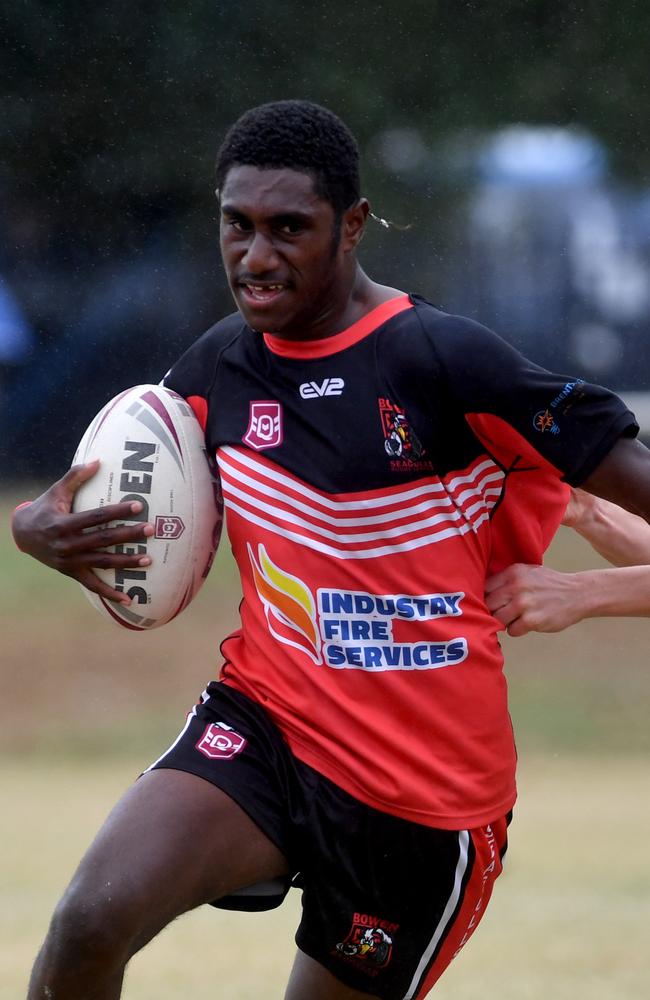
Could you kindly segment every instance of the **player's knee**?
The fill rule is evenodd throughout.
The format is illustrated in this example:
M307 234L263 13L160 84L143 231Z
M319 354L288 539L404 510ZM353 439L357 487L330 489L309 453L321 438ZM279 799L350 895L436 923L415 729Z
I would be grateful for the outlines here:
M98 963L112 965L119 965L128 958L132 942L139 930L127 903L110 893L110 884L97 890L73 884L67 891L59 903L53 915L48 935L49 951L68 962L81 965Z

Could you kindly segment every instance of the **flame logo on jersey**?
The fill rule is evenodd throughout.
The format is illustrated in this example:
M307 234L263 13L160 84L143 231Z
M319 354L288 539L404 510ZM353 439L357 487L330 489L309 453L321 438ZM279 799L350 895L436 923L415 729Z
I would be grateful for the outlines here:
M301 580L276 566L269 557L264 545L260 543L257 550L257 559L249 543L247 546L257 593L264 607L270 633L280 642L294 647L304 652L317 664L322 664L321 640L317 622L316 606L312 594Z

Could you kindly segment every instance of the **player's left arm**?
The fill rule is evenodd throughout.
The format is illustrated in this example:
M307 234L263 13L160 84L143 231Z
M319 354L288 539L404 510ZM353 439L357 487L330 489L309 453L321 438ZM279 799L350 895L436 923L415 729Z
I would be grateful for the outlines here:
M583 484L585 490L606 502L589 503L589 499L574 498L572 512L564 519L613 562L631 564L618 569L563 573L541 566L513 565L486 581L486 602L488 607L514 637L533 631L557 632L587 617L608 616L650 616L650 565L639 565L650 553L650 451L636 440L621 438Z
M580 484L582 489L597 496L610 501L650 522L650 450L635 438L621 437L590 475Z

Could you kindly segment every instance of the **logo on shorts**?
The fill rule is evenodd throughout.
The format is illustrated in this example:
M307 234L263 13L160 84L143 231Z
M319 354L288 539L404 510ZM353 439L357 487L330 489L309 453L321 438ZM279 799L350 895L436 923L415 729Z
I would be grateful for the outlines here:
M243 750L246 745L247 740L222 721L217 723L208 724L201 738L196 744L196 749L209 759L216 760L230 759Z
M360 965L365 966L369 972L386 967L391 960L393 947L393 936L400 926L373 916L356 912L353 918L352 925L345 939L336 945L336 952Z
M155 519L155 530L154 537L158 539L174 540L180 537L185 530L185 526L181 518L175 515L157 515Z
M261 450L276 447L282 443L283 437L281 404L276 401L251 401L249 405L249 424L243 441L255 450Z

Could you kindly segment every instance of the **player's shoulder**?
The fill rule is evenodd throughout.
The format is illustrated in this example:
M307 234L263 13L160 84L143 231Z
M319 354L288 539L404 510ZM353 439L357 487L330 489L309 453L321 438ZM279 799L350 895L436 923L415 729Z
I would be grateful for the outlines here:
M397 316L383 338L384 347L391 357L399 358L442 370L449 364L455 367L458 362L467 361L470 356L478 357L491 347L505 343L490 330L473 319L444 311L418 294L409 295L412 307Z
M246 335L248 328L239 313L233 313L214 324L192 343L175 363L165 377L164 384L186 396L190 392L204 395L213 379L221 358L228 349Z
M470 317L445 311L430 302L420 295L412 294L410 297L414 307L413 313L415 321L422 326L424 330L434 336L447 340L456 337L461 337L465 340L477 339L482 342L486 337L491 338L497 336L493 331Z
M239 312L235 312L218 321L206 330L188 349L185 354L199 350L203 354L209 352L218 353L245 334L248 329Z
M475 365L480 367L487 356L501 363L505 361L510 364L515 364L521 361L521 355L508 341L488 327L469 317L443 311L420 296L412 295L414 319L421 329L423 337L427 342L443 367L451 364L455 367L459 364L464 368L471 368Z

